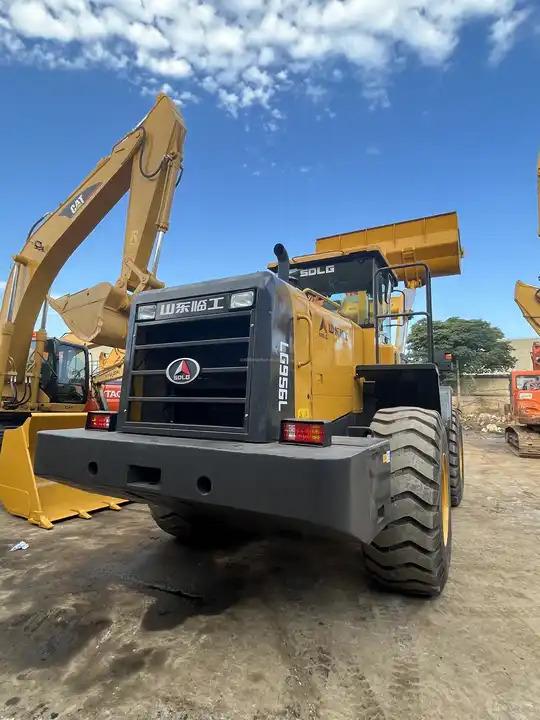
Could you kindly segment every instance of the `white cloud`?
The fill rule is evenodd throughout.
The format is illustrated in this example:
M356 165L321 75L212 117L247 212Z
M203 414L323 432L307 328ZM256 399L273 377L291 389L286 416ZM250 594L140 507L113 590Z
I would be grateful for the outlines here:
M379 147L375 145L368 145L365 151L367 155L372 156L377 156L381 155L381 151Z
M148 83L141 84L141 94L155 97L158 92L166 93L177 105L181 106L189 104L195 104L199 103L200 99L197 95L192 92L187 90L179 92L168 83L167 82L159 84L151 79Z
M305 83L305 92L308 97L316 104L320 102L325 96L327 91L322 85L314 83L308 78Z
M492 26L490 36L492 47L489 60L493 64L498 64L509 51L514 43L517 30L530 15L530 9L524 8L502 17L497 20Z
M41 65L49 68L84 69L99 66L130 74L144 88L169 83L178 101L193 101L198 88L213 95L232 116L255 104L273 111L281 93L298 88L315 101L321 100L333 83L349 75L358 79L364 99L372 109L389 107L388 87L393 74L412 57L428 66L444 66L456 50L464 27L474 23L488 34L490 63L498 63L509 51L536 0L206 0L50 0L0 0L0 61Z
M0 281L0 291L2 291L4 290L6 285L6 281Z

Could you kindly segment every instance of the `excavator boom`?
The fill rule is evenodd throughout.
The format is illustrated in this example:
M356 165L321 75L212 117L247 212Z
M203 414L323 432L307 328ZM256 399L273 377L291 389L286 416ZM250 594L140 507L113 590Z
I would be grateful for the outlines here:
M514 299L521 311L525 319L538 335L540 335L540 288L526 284L518 280L515 285ZM537 191L538 213L538 234L540 238L540 154L537 163Z
M513 371L511 375L510 394L510 403L512 423L505 428L505 438L511 449L518 455L522 457L540 457L540 435L538 422L538 401L536 387L533 391L526 387L518 388L517 381L529 374L536 380L538 376L537 352L535 347L538 343L533 343L533 350L531 356L534 372L526 371ZM540 335L540 288L522 282L518 280L515 285L514 299L525 319L537 334ZM540 237L540 155L537 164L538 229L538 234Z
M72 331L83 340L118 346L124 344L130 293L162 285L147 268L156 238L160 246L162 235L167 229L173 194L181 166L185 127L181 116L173 102L162 93L148 114L139 125L116 144L109 156L101 160L70 196L29 235L23 248L14 258L14 265L8 280L0 313L0 384L15 374L19 383L23 383L33 330L39 313L54 280L68 259L94 228L130 188L130 193L121 272L114 288L106 283L77 294L50 301L51 305L62 315Z

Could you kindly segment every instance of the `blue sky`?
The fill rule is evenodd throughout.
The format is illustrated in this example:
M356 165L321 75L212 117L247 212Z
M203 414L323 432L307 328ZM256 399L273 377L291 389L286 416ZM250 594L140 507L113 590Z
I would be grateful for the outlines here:
M402 0L364 0L364 6L376 6L372 17L354 15L355 0L313 3L327 18L313 17L306 2L305 17L288 18L289 1L224 0L206 5L212 12L201 20L201 6L187 0L175 4L189 10L194 32L186 40L184 24L171 17L139 16L152 2L115 2L114 13L124 13L125 27L104 3L67 0L0 0L0 67L2 159L0 174L2 225L0 280L7 278L11 257L22 245L31 224L46 211L56 207L121 136L141 119L152 104L152 94L164 83L181 103L188 130L184 179L176 195L172 220L162 256L160 276L169 285L248 272L265 267L276 241L284 242L292 255L311 251L318 236L457 209L465 254L462 276L434 281L435 316L481 317L501 327L510 338L533 335L512 300L516 278L535 284L540 270L540 242L536 235L536 158L540 145L538 74L540 66L540 18L534 4L507 0L435 0L425 3ZM115 281L119 271L125 204L121 204L74 255L54 286L57 293L74 291L103 280ZM276 18L303 32L287 39L286 27L276 26ZM280 4L273 26L266 9ZM207 32L196 35L203 22ZM174 26L177 40L169 40Z

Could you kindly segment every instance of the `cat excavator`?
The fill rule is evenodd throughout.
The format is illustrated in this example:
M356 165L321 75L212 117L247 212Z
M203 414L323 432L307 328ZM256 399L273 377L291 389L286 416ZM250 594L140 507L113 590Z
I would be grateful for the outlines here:
M116 510L124 500L59 485L34 475L33 466L36 436L40 430L83 427L86 419L85 409L91 386L88 343L125 349L130 305L134 296L149 289L160 289L165 286L156 276L163 239L168 228L173 196L182 174L183 145L186 132L183 118L172 100L161 93L152 108L139 124L119 141L57 209L45 215L32 227L20 252L14 256L0 311L0 501L8 512L49 530L57 520L77 516L88 518L91 511L108 507ZM72 254L88 237L94 228L129 190L129 200L120 276L115 284L104 282L76 293L54 299L48 295L54 281ZM57 311L80 343L47 337L46 327L48 307Z

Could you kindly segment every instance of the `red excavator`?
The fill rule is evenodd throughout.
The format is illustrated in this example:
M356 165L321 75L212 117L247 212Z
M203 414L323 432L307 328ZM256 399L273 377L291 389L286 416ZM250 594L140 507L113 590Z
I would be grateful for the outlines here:
M534 341L531 349L532 370L512 370L510 381L510 411L512 424L506 427L505 436L510 448L520 456L525 457L540 457L540 342Z

